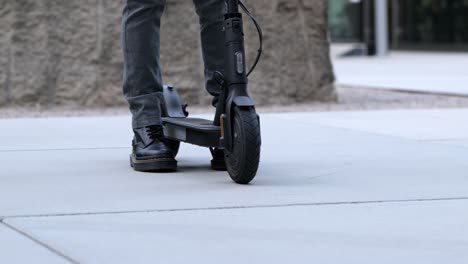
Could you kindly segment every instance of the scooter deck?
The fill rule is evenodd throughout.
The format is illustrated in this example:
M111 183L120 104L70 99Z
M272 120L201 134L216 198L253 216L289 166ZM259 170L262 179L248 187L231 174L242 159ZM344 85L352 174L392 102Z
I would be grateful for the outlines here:
M219 126L215 126L212 121L204 119L196 118L163 118L164 132L166 137L173 140L180 141L201 146L208 147L219 147L220 145L221 130Z

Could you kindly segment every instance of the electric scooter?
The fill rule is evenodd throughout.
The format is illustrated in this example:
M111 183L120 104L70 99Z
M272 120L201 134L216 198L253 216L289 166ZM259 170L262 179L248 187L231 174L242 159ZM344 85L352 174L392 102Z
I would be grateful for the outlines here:
M214 72L215 78L221 88L221 92L213 121L204 119L188 117L187 105L182 105L179 95L173 86L165 86L163 90L164 99L163 112L163 121L164 133L175 156L182 142L209 148L213 157L211 164L212 169L219 170L227 170L232 180L240 184L247 184L253 180L256 175L259 164L261 147L260 119L255 109L255 103L247 93L248 77L258 63L261 57L263 36L261 28L252 14L241 0L226 0L227 6L227 11L224 17L225 51L225 72ZM251 69L247 71L246 67L243 22L239 7L251 18L258 31L260 46L257 56Z

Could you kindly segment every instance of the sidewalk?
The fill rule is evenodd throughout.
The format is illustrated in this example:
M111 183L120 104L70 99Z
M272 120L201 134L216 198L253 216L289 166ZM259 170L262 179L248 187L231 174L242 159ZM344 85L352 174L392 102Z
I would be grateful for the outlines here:
M128 158L131 135L129 116L66 118L21 119L0 120L0 219L0 263L299 263L465 263L468 258L468 129L468 109L420 110L271 114L262 114L262 159L258 176L249 187L233 184L226 173L211 171L209 167L209 150L184 144L179 155L179 172L168 174L136 173L128 166Z
M338 83L343 85L371 87L375 88L435 93L442 94L468 96L468 53L420 52L412 52L392 51L390 55L386 57L350 57L342 58L335 56L333 58L334 68ZM332 53L336 55L336 51Z

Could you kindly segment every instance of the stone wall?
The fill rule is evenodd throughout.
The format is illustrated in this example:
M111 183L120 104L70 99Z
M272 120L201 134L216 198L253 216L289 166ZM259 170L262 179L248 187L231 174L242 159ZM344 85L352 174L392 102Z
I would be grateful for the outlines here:
M0 106L11 105L38 105L45 106L62 105L96 107L121 105L125 103L121 95L122 59L120 44L120 18L124 0L1 0L0 5ZM303 102L313 100L334 100L336 96L333 85L334 78L330 61L327 38L326 0L250 0L246 3L251 6L263 27L265 38L265 54L257 70L250 78L250 92L258 104ZM167 8L163 18L161 56L165 81L178 87L185 99L190 98L190 104L208 103L208 97L202 86L202 64L198 36L198 21L190 0L167 0ZM246 23L247 47L251 61L255 56L257 45L256 31L250 23Z

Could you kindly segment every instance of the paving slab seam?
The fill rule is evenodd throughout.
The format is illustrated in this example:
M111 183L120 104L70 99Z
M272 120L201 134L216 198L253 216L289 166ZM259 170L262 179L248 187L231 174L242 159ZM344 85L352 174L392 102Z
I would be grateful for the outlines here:
M437 138L435 139L421 139L418 141L425 142L439 142L456 141L463 141L468 140L468 138Z
M0 150L0 153L17 152L34 152L61 151L80 151L99 150L109 150L122 149L126 149L130 147L98 147L96 148L66 148L46 149L12 149Z
M302 121L295 121L303 125L310 125L312 124L320 127L332 129L336 129L345 131L350 132L366 134L371 136L375 136L389 138L397 140L409 141L423 143L434 143L430 141L434 140L432 139L418 139L401 136L392 135L375 132L371 132L363 130L351 128L344 127L340 126L336 126L325 124L318 122L310 123ZM447 140L467 140L464 138L451 138ZM282 119L284 120L288 120L290 119L284 118ZM435 139L437 141L441 139Z
M453 144L460 141L468 141L468 139L449 139L447 140L434 140L436 141L430 140L422 140L418 141L421 142L435 145L454 148L457 149L464 149L464 150L468 149L468 145L463 145L457 144L459 145ZM450 144L451 142L452 144Z
M389 138L397 140L410 141L415 142L426 143L419 139L409 138L408 137L392 135L375 132L372 132L358 129L350 128L339 126L335 126L317 122L311 121L314 123L310 123L302 121L296 121L294 122L299 123L303 125L313 125L318 126L324 128L341 130L343 131L356 133L360 133L372 136L376 136L380 137ZM282 118L283 120L290 121L288 118ZM281 118L280 116L277 117Z
M421 202L434 202L453 201L468 200L468 197L443 197L441 198L431 198L409 199L381 200L346 201L338 202L326 202L304 203L275 204L265 205L256 205L236 206L214 207L183 208L165 209L130 210L120 211L107 211L64 213L38 214L22 215L16 215L4 216L4 220L12 219L29 218L65 217L82 216L105 215L120 215L127 214L150 213L162 213L179 212L202 211L230 210L249 209L276 208L296 207L317 206L332 206L351 205L374 204L406 203Z
M24 237L30 240L36 244L49 251L55 255L61 258L70 263L75 264L79 264L80 262L68 256L56 249L42 241L38 239L24 231L12 225L7 223L6 223L3 218L0 224L1 224L7 228Z
M468 94L463 93L451 92L437 91L425 90L423 89L419 90L408 88L403 88L384 86L374 86L366 85L358 84L360 85L345 83L337 82L337 86L338 85L345 88L355 88L357 87L370 90L382 90L386 91L402 93L415 94L429 95L442 96L453 97L464 98L468 97Z

